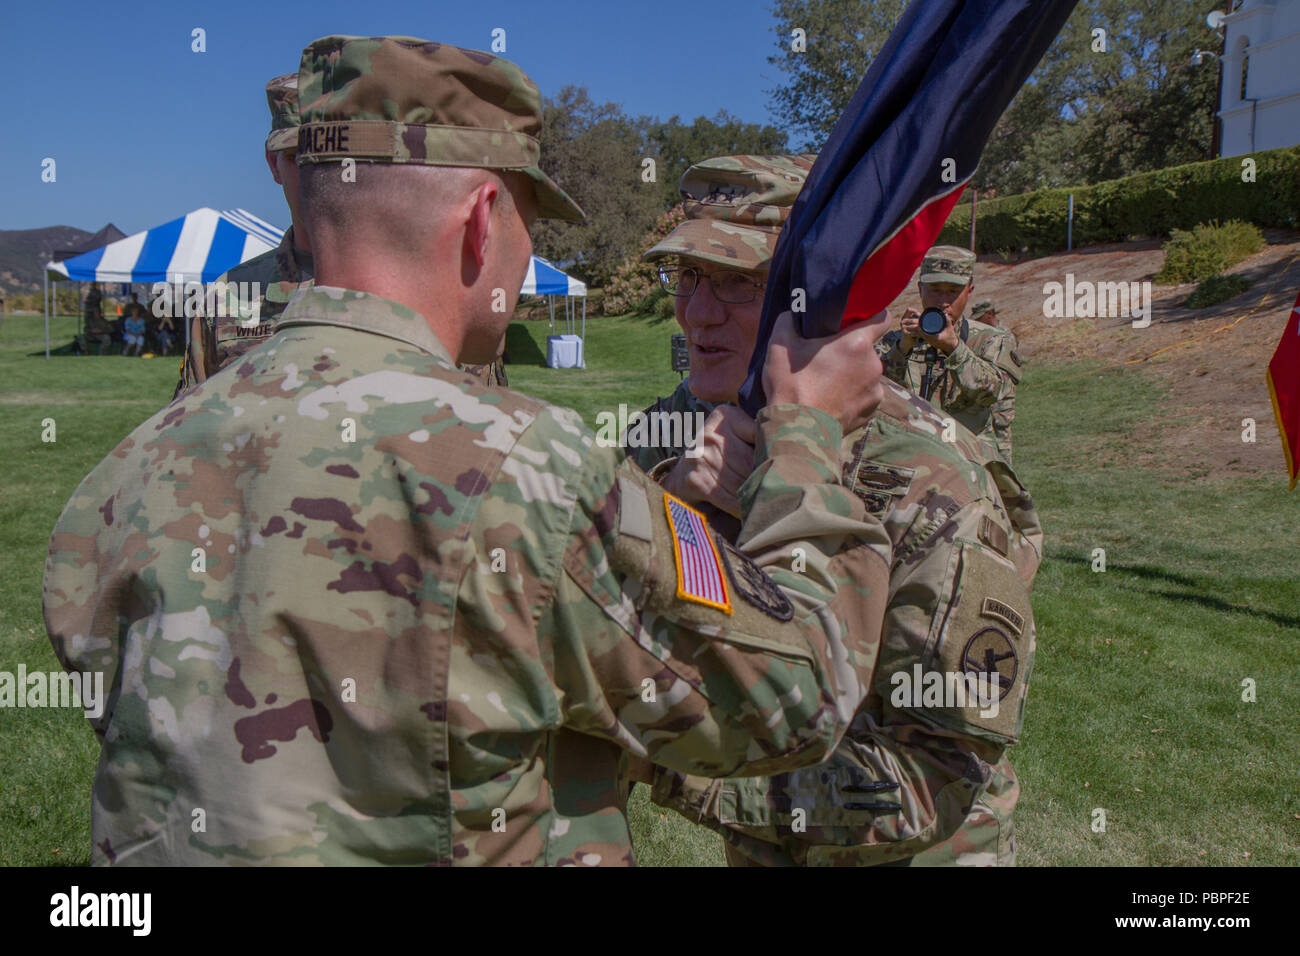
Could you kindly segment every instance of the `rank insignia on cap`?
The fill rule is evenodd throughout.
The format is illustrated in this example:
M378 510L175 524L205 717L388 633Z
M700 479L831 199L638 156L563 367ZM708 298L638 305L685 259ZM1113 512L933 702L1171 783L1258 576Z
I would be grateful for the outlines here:
M676 597L721 610L729 614L733 611L721 561L706 519L701 513L670 494L663 495L670 534L672 538L677 574Z

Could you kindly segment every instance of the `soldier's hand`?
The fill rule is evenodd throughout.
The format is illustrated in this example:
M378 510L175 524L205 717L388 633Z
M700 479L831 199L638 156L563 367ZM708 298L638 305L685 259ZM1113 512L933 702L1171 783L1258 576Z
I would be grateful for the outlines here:
M804 339L795 328L790 311L782 313L776 323L768 349L763 375L764 388L769 404L798 404L820 409L837 419L846 435L867 423L882 397L882 365L874 345L888 328L890 316L886 310L831 336L817 339Z
M738 491L754 468L755 425L753 419L737 406L723 405L715 409L706 420L691 452L679 460L662 482L665 490L692 504L707 502L736 517L740 516Z
M903 353L909 352L915 347L916 339L921 335L919 322L920 312L913 308L909 307L903 313L900 321L901 335L899 346Z
M945 355L950 354L960 343L960 339L953 317L945 309L946 324L942 332L936 335L930 335L919 329L919 317L917 323L917 335L928 345L936 348Z

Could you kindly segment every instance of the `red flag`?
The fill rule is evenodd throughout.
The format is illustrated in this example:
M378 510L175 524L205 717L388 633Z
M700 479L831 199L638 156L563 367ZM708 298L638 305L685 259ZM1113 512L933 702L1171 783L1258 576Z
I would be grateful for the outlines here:
M759 336L740 395L743 408L754 413L765 403L761 385L767 344L778 315L793 310L801 334L809 338L832 335L845 326L878 313L905 288L974 173L991 130L1070 15L1077 0L912 0L874 59L823 148L782 229L769 269Z
M1282 440L1290 480L1289 491L1296 487L1300 439L1300 296L1298 296L1288 321L1282 338L1268 366L1267 379L1276 420Z

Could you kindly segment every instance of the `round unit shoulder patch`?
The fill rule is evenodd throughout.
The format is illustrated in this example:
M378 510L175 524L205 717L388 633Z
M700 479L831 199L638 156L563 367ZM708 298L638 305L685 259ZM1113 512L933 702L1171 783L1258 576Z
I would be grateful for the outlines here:
M974 675L987 674L990 681L996 681L1000 689L999 700L1005 699L1015 682L1019 664L1014 645L1009 636L999 628L990 626L977 631L968 641L963 651L962 667L965 672Z
M723 561L734 589L746 601L777 620L788 621L793 618L793 607L788 599L776 584L763 570L726 540L719 537Z

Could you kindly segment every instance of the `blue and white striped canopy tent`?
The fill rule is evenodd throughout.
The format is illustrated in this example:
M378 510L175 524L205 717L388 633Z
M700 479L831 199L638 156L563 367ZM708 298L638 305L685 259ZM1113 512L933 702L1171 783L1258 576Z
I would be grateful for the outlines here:
M582 297L581 328L580 338L585 339L585 305L586 287L584 283L569 276L541 257L533 255L521 289L521 294L547 295L550 308L550 328L555 332L554 296L563 296L566 332L572 335L578 320L575 297Z
M131 235L82 255L46 264L45 280L99 281L111 283L212 282L229 269L278 245L283 234L282 230L241 209L219 211L204 207L152 229ZM46 352L49 353L49 296L47 285L46 308Z
M219 211L204 207L152 229L129 236L82 255L45 265L50 277L87 281L130 283L179 282L211 282L234 266L274 248L280 241L284 231L241 209Z
M586 297L586 284L567 275L543 258L533 255L521 290L521 294L558 295Z

